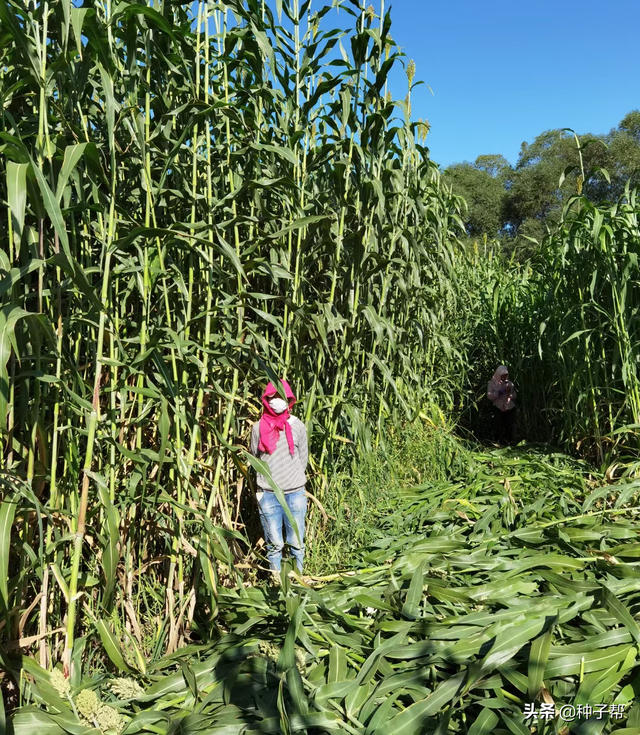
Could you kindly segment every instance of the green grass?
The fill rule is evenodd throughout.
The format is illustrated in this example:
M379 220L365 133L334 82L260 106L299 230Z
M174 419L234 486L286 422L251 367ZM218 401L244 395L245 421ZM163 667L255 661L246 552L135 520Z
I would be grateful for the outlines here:
M455 467L465 463L467 450L455 440L447 429L435 426L421 417L399 428L390 426L385 433L382 444L360 454L351 472L335 473L332 488L324 507L328 517L326 522L318 512L311 515L311 532L309 536L306 568L307 574L324 575L353 566L358 551L379 537L381 525L398 506L401 489L428 480L445 479Z

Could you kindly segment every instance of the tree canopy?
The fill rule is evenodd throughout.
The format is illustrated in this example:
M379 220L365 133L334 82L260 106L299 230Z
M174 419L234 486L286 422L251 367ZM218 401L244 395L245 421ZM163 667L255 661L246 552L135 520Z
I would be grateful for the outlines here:
M456 193L465 197L468 207L465 223L469 236L501 237L522 240L524 236L539 239L549 227L557 223L565 203L574 193L582 193L594 202L614 200L624 193L624 187L629 179L638 179L640 172L640 109L629 112L608 134L590 135L576 135L568 129L548 130L537 136L532 143L523 142L514 167L500 154L481 155L473 162L456 163L444 170L444 177Z

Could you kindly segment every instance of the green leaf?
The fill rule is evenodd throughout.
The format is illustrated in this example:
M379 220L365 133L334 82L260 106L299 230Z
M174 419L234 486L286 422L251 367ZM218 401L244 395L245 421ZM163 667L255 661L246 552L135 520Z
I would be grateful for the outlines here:
M238 660L245 659L256 650L257 646L235 646L227 649L220 653L216 653L204 661L191 666L197 682L199 689L223 680ZM186 691L187 686L182 671L163 677L146 690L145 694L139 701L146 701L155 700L168 695Z
M20 319L31 316L29 312L14 304L9 304L0 309L0 436L6 431L8 418L8 404L10 395L9 384L9 375L7 367L12 347L18 357L18 352L14 332L16 324Z
M66 735L66 731L55 722L49 714L34 706L29 706L19 709L12 719L13 735L49 735Z
M391 719L388 723L376 730L374 735L387 735L391 733L395 735L412 735L424 725L425 720L439 712L443 707L451 702L461 689L467 674L462 672L444 681L425 699L411 705Z
M253 34L259 46L264 59L268 60L272 69L276 69L276 63L274 51L265 32L260 30L252 21L251 26ZM293 162L295 163L295 158Z
M402 615L408 619L414 620L418 617L419 611L419 605L423 595L424 569L422 563L415 571L412 576L409 589L407 593L405 602L402 609Z
M501 712L500 715L502 719L507 726L510 731L515 735L530 735L531 731L529 727L526 726L521 722L510 717L505 713Z
M109 658L116 667L122 672L132 674L132 670L125 661L118 642L115 636L107 626L103 620L96 620L96 627L105 650Z
M37 182L39 187L45 209L57 234L63 250L67 257L69 264L73 267L73 258L70 249L68 235L65 222L57 199L49 186L43 173L34 160L31 158L31 165Z
M104 96L106 112L107 127L109 146L110 151L115 155L115 124L116 104L114 90L113 79L109 73L102 64L98 63L98 67L100 74Z
M11 609L8 591L9 565L9 560L11 549L11 531L17 507L17 500L15 496L11 498L6 497L0 504L0 604L3 610L7 611Z
M357 686L346 695L345 702L345 706L348 714L352 716L356 717L363 706L370 696L371 690L371 684L368 682L364 684Z
M186 660L180 658L179 662L184 679L188 686L193 696L196 701L198 700L198 689L197 680L195 674L190 666Z
M144 16L151 21L151 25L156 27L174 41L176 37L171 24L163 15L153 8L143 4L122 2L117 5L115 10L111 19L111 24L114 25L119 21L130 19L132 15Z
M493 731L499 720L498 716L490 709L485 707L481 711L477 718L468 730L468 735L484 735Z
M535 618L520 624L513 625L499 630L494 644L482 663L482 672L487 672L504 664L511 660L520 649L533 638L537 636L545 626L545 619Z
M308 732L316 730L320 731L327 730L339 732L344 732L343 724L336 713L328 712L316 712L307 714L292 714L290 717L290 726L292 732Z
M583 655L578 654L560 655L561 649L551 647L550 658L545 671L544 679L578 675L583 668L585 673L605 670L625 660L630 651L636 652L636 648L631 648L627 645L608 648L601 651L590 652Z
M16 163L7 159L6 164L7 198L9 207L11 211L11 216L14 233L14 242L17 249L19 247L24 227L27 194L26 177L29 168L29 164L23 163Z
M547 631L533 641L530 653L528 667L528 693L531 701L535 701L542 686L545 669L547 664L554 630L559 618L557 615L552 624Z
M269 236L273 239L277 239L293 231L306 227L311 224L321 221L329 219L330 215L315 215L297 219L294 223Z
M387 724L393 715L392 710L393 706L400 695L400 692L390 694L384 701L375 711L365 731L365 735L372 735L376 732L381 732L385 724ZM387 730L387 734L392 731Z
M640 644L640 627L624 604L620 601L610 589L603 585L602 592L602 601L607 610L629 631L639 646Z
M159 484L162 466L165 460L169 437L170 425L170 421L168 403L165 397L160 396L161 406L160 416L158 422L158 429L160 436L160 444L158 452L159 457L158 462L158 482Z
M68 182L70 176L79 161L82 157L87 147L94 144L86 143L68 145L65 150L62 168L59 175L56 192L56 197L58 204L61 202L63 194Z
M88 13L92 14L96 12L91 8L80 8L73 6L70 8L71 23L76 41L76 46L80 58L82 58L83 47L82 42L82 29L87 12Z
M331 647L329 654L329 664L327 672L327 683L330 684L344 681L347 677L347 658L345 649L341 646L335 645Z
M102 564L105 581L102 603L105 608L109 609L111 605L111 600L117 579L117 568L119 561L118 549L120 518L117 510L111 501L108 488L105 479L100 475L90 471L86 471L87 475L96 482L101 503L104 508L107 525L104 533L105 543L102 552Z

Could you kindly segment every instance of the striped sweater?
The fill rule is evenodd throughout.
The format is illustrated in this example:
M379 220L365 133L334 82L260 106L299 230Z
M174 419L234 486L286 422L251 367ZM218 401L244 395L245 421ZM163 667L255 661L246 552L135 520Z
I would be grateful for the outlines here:
M291 416L288 420L291 427L294 441L294 453L293 458L290 453L285 431L281 430L274 454L259 451L259 422L252 427L250 449L251 453L267 463L272 477L275 482L285 493L294 491L304 486L306 482L306 470L308 459L308 453L307 432L304 423L296 417ZM257 482L259 489L272 491L266 477L257 472Z

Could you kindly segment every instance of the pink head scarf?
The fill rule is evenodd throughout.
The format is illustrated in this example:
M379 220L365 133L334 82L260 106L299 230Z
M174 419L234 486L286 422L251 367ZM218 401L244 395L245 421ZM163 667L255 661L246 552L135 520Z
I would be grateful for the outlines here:
M517 393L511 381L502 382L501 378L506 375L508 376L508 369L503 365L499 365L488 385L487 395L494 405L503 412L511 410L515 407L515 401Z
M294 456L294 443L292 430L288 420L290 416L289 410L297 401L288 383L283 380L281 381L289 406L282 414L275 413L268 403L269 399L279 394L271 381L266 387L262 397L263 411L259 426L260 433L259 450L271 454L275 451L280 433L284 428L291 456Z

